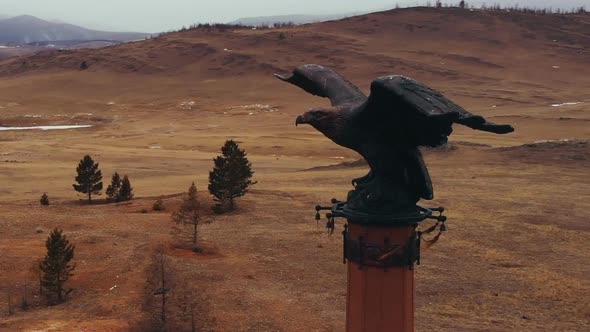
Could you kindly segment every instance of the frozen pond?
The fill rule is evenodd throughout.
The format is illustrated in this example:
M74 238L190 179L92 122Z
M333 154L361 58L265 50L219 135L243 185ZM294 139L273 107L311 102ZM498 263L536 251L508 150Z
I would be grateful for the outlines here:
M63 130L70 129L89 128L93 126L91 125L56 125L52 126L42 126L20 127L4 127L0 126L0 131L24 130Z

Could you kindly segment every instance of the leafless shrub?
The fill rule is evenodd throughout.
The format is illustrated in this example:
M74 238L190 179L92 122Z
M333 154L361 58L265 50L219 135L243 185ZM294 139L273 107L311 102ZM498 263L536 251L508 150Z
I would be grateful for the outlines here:
M172 216L172 221L176 224L172 231L174 235L184 240L188 240L192 243L193 251L198 252L200 251L198 244L198 235L199 225L212 222L211 220L202 218L201 205L197 194L197 190L194 181L183 199L183 202L180 207Z
M198 286L191 280L189 272L180 270L173 257L166 255L164 245L156 247L152 256L151 262L146 270L146 279L144 295L144 302L142 306L144 313L142 319L135 323L130 330L154 332L165 331L213 331L214 320L209 317L209 299L197 290Z
M11 290L9 289L6 290L7 306L7 311L8 315L12 315L14 314L14 310L12 306L12 297Z
M167 302L170 294L174 289L175 282L174 269L171 267L169 257L166 256L164 245L159 245L155 249L150 262L146 270L146 278L142 308L144 312L144 317L134 325L133 331L169 331L167 320L168 309Z

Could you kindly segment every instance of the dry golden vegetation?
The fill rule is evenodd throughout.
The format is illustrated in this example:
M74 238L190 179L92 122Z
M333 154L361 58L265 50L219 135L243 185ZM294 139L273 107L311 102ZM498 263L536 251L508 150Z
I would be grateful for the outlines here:
M199 304L195 308L200 328L222 331L342 331L345 312L345 271L341 261L341 238L327 236L324 227L313 222L313 205L346 196L352 178L366 173L363 167L312 168L357 160L359 156L334 144L310 128L294 128L294 116L311 107L327 103L272 78L273 71L285 72L302 63L320 63L337 69L365 90L376 76L396 73L413 77L439 90L465 108L497 122L513 124L517 132L503 137L456 127L449 148L424 152L434 183L436 200L425 204L446 206L450 229L437 244L425 253L417 274L417 331L587 331L590 327L590 223L590 179L590 16L586 14L562 16L443 9L408 9L371 14L338 21L280 29L213 32L193 30L99 50L48 52L0 61L0 125L89 124L93 128L58 131L0 131L0 330L95 331L124 331L142 326L153 313L146 309L146 295L155 248L163 244L168 261L182 282L171 295L171 304L189 293ZM204 205L213 205L205 187L213 158L227 138L234 138L249 153L258 183L238 204L238 211L220 216L206 215L215 220L199 231L207 252L199 255L174 244L170 214L180 203L180 194L195 180ZM75 289L66 303L48 308L35 298L35 276L28 270L44 253L44 240L54 227L60 227L76 247L77 270L69 285ZM76 163L87 153L99 162L106 182L115 169L133 180L135 199L128 203L84 205L72 189ZM25 281L29 286L33 307L23 312L17 304ZM6 309L6 293L11 291L16 313L8 317ZM154 213L151 205L161 197L167 210ZM47 191L52 205L40 206L38 198ZM90 68L79 70L83 60Z

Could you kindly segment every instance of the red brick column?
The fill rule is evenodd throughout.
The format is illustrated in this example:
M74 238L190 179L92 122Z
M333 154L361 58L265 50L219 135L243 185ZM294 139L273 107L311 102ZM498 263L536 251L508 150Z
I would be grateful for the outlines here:
M415 249L415 228L411 226L370 226L357 224L350 222L346 242L346 249L348 261L347 319L346 324L346 332L414 332L414 270L410 268L414 262L409 263L410 251Z

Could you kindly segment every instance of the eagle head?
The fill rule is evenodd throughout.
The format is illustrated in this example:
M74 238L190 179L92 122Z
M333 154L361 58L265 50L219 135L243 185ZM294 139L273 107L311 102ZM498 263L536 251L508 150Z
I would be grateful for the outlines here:
M332 110L328 109L313 109L300 115L296 118L296 127L300 124L308 124L319 130L323 127L332 123L337 116L336 112Z
M340 134L340 127L342 127L342 113L336 108L321 108L317 109L313 109L300 115L296 118L296 126L300 124L309 124L329 138L336 141Z

